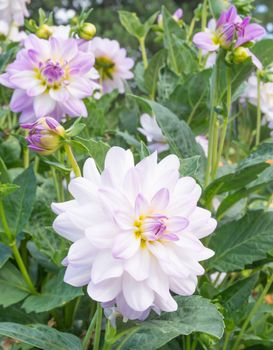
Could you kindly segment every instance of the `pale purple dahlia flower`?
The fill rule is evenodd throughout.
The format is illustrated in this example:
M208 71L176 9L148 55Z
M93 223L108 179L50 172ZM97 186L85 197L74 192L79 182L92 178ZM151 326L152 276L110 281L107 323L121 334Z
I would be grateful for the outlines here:
M16 60L7 67L6 72L0 76L0 83L15 90L10 103L11 110L15 112L21 112L20 122L23 123L33 122L38 119L49 115L59 120L66 116L76 117L80 116L87 117L87 111L82 99L92 95L94 89L97 85L94 80L99 77L93 66L95 61L94 55L90 52L86 53L80 51L78 47L78 43L76 39L67 39L51 38L48 40L40 39L34 35L30 35L24 42L24 48L18 52Z
M133 74L131 70L134 64L134 61L126 56L126 50L120 47L119 43L115 40L106 39L106 38L96 37L90 41L86 41L80 46L82 51L94 53L95 59L95 67L99 73L100 77L99 81L102 87L102 93L108 93L116 89L121 93L125 93L125 88L124 84L125 80L133 78Z
M24 128L29 130L29 134L26 138L28 145L29 149L43 155L48 155L53 153L59 148L61 143L61 139L63 139L65 135L65 129L54 119L50 117L40 118L40 119L33 123L24 124L20 125Z
M63 203L53 203L52 208L58 215L53 224L55 231L73 243L64 262L67 267L64 279L66 283L76 286L88 285L87 289L89 296L107 308L116 306L118 312L128 319L145 319L152 309L159 313L161 311L173 311L177 309L177 305L170 292L182 295L192 295L196 289L198 276L204 274L204 269L198 262L209 258L215 253L202 245L200 239L209 235L215 230L216 222L209 211L197 206L201 193L201 188L192 177L179 177L180 160L174 155L170 155L158 163L156 152L135 165L132 152L118 147L112 147L107 154L103 172L99 174L93 159L88 159L84 165L83 176L72 180L68 188L74 199Z
M237 49L253 41L256 41L262 38L266 33L263 27L255 23L250 23L251 18L247 17L243 19L238 15L237 10L235 6L231 6L228 11L223 12L217 22L214 20L209 21L208 27L204 32L200 32L194 35L193 40L194 44L205 52L212 52L216 51L221 47L226 49L233 48L235 49L235 54ZM244 48L244 55L251 58L254 64L260 69L262 68L261 62L258 59L248 48Z

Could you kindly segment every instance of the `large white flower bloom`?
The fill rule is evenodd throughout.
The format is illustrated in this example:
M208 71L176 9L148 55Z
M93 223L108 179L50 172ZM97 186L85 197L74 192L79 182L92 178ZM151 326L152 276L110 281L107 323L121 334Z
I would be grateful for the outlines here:
M20 26L24 24L24 17L29 16L28 11L26 5L28 3L30 3L30 0L0 0L0 20L3 20L9 23L15 22L16 24Z
M95 63L95 67L100 75L100 81L102 85L103 93L108 93L116 89L121 93L124 93L125 89L124 84L125 80L133 78L133 74L130 69L134 66L134 60L126 56L127 54L126 49L120 47L118 41L105 38L95 37L94 39L85 42L81 45L81 49L87 52L92 52L94 55L96 60Z
M197 206L202 190L192 177L179 177L179 159L174 155L169 155L157 164L157 153L153 154L134 165L132 151L113 146L107 153L104 170L100 175L93 159L88 159L84 165L83 176L73 179L68 188L74 199L66 202L52 205L54 211L58 216L52 225L59 234L73 242L65 261L67 267L64 279L66 283L76 286L88 285L88 293L91 298L102 303L104 307L117 306L117 310L127 319L145 319L152 308L156 311L174 311L178 306L169 291L182 295L190 295L194 293L197 283L197 276L204 274L204 269L198 262L214 255L213 251L204 247L200 240L214 231L216 224L209 211Z

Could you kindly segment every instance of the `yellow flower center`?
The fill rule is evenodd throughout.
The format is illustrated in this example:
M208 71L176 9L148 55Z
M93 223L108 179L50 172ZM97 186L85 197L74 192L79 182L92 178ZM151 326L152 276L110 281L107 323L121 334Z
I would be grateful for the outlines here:
M110 79L113 80L113 74L114 74L116 69L115 64L110 58L105 56L100 56L102 57L97 57L95 63L95 67L99 72L100 76L102 80Z

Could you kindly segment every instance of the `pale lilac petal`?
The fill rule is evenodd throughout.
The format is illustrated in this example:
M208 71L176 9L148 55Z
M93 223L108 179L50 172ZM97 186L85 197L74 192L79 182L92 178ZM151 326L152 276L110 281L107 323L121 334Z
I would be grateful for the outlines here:
M119 293L121 290L121 279L119 278L114 278L106 280L96 284L95 285L92 281L88 284L87 291L90 297L94 300L101 302L109 302L113 300Z
M195 34L193 38L193 43L200 49L205 50L209 52L218 50L219 46L219 44L214 44L213 40L214 34L210 32L202 32Z
M140 238L137 238L134 233L135 232L128 232L120 234L115 238L113 247L112 251L113 255L115 258L124 259L128 259L134 256L138 250L140 246Z
M119 277L122 275L123 271L123 265L121 261L121 260L116 259L112 256L111 251L112 250L103 250L102 252L97 255L94 261L92 268L91 279L92 277L92 282L96 284L108 279L113 278Z

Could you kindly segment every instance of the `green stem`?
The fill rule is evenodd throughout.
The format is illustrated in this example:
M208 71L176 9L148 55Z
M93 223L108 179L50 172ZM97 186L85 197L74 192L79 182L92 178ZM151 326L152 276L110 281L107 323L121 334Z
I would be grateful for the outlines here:
M186 350L191 350L191 339L190 335L188 335L184 338L186 338Z
M261 80L259 72L257 72L257 117L256 134L256 146L260 143L260 139L261 121Z
M190 42L191 40L191 39L194 29L196 21L196 20L195 16L194 16L190 24L190 25L187 36L187 41Z
M206 28L207 22L207 7L208 3L206 2L209 0L204 0L203 3L202 11L201 24L201 31L204 32ZM203 54L202 56L202 51L200 48L198 55L198 60L200 65L202 66L202 60Z
M97 311L96 326L94 342L93 350L99 350L100 341L101 333L102 314L102 308L100 304L98 302L97 304Z
M12 250L15 259L24 279L25 279L31 293L36 294L37 294L36 290L32 282L24 263L19 251L12 233L8 225L8 224L5 213L3 203L4 202L0 201L0 216L4 230L6 234L9 241L9 245Z
M198 342L198 340L197 336L196 336L192 344L191 349L191 350L195 350L197 346Z
M71 165L76 177L81 177L81 171L76 160L72 151L72 149L70 145L69 144L65 144L64 147L65 150L69 161Z
M265 296L268 292L273 282L273 273L270 278L268 280L260 296L257 300L255 304L250 312L248 316L244 322L239 334L237 337L235 342L231 350L237 350L239 347L240 342L244 333L248 326L248 325L253 317L256 313L263 301Z
M217 138L215 139L216 134L215 131L217 119L217 115L215 111L215 107L217 104L218 95L217 94L217 68L218 70L217 63L217 58L214 66L211 84L210 91L210 112L209 127L209 131L208 142L209 140L208 154L207 165L205 179L205 187L206 185L207 187L210 182L211 178L211 174L213 167L213 156L215 153L215 147L217 151Z
M24 146L23 153L23 163L24 169L27 169L29 166L29 150L27 146L25 148Z
M228 65L227 67L226 74L227 94L227 99L226 103L227 113L225 117L224 118L223 124L220 136L220 141L219 150L217 158L217 163L216 161L214 172L214 176L216 176L219 164L221 159L221 154L222 156L225 140L226 138L227 128L230 116L232 100L232 95L231 76L231 69Z
M224 342L222 350L226 350L229 342L230 332L227 331L226 333Z
M90 323L87 331L85 336L83 340L83 350L87 350L89 345L91 336L96 323L97 317L97 310L93 317Z
M144 38L140 38L139 41L141 51L142 55L142 58L145 71L146 70L148 66L148 62L146 50L145 45L145 40Z

